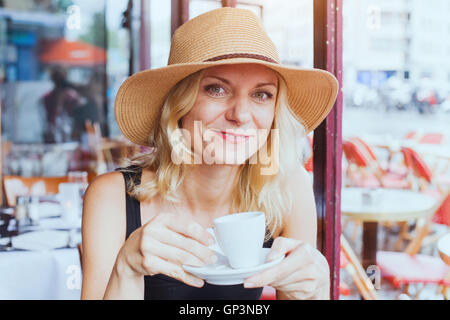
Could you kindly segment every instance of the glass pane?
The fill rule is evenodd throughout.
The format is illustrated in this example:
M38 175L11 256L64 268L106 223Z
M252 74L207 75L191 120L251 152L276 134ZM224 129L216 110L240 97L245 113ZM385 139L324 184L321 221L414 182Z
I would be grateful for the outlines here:
M189 3L189 19L191 19L203 13L222 7L221 1L219 0L190 0Z
M255 4L243 3L237 3L236 7L252 11L254 14L261 18L262 17L263 5L262 5L257 2L253 3Z
M0 96L2 103L2 137L9 153L3 153L4 173L9 174L34 175L65 175L68 170L82 164L71 153L87 144L86 121L99 124L104 134L107 128L106 72L107 52L107 40L105 24L105 1L76 0L70 1L30 1L0 1L0 75L1 79ZM43 154L61 144L65 153L54 153L51 159ZM16 164L31 159L35 160L33 166ZM8 161L15 158L22 161Z
M262 16L263 22L269 35L274 42L278 50L282 63L307 67L313 67L313 1L309 0L300 0L296 1L286 0L278 1L264 1L264 6L261 6ZM255 11L257 12L255 4L253 6ZM246 8L249 9L247 4Z
M106 8L106 21L108 41L107 58L108 89L107 92L108 104L107 121L110 137L115 137L121 134L116 122L114 112L114 107L115 97L120 86L124 80L128 77L129 72L130 44L129 33L127 29L122 27L123 15L127 8L128 0L116 0L113 2L108 2Z
M151 53L151 68L159 68L167 65L170 50L171 40L171 1L150 0L150 5L151 43L150 47Z
M419 204L426 199L438 205L445 195L448 188L450 149L450 64L448 60L450 20L450 2L445 0L428 2L419 0L403 1L373 1L345 0L343 10L343 90L344 94L343 115L343 152L342 167L343 175L342 218L343 232L360 257L364 253L372 256L366 263L377 264L383 269L390 258L379 260L370 249L378 244L377 251L390 251L405 252L410 237L419 231L421 214L412 217L407 213L422 211ZM363 207L362 212L373 212L373 218L383 219L373 233L366 238L361 236L363 218L354 212ZM396 297L402 292L385 280L379 292L380 299ZM443 299L432 285L419 293L418 299ZM446 211L443 205L435 214L433 221L439 221ZM402 215L407 220L403 223L397 222L394 215ZM440 259L437 252L425 251L436 260ZM393 271L393 276L397 277L401 267ZM424 276L431 271L424 268ZM433 223L432 229L441 227Z

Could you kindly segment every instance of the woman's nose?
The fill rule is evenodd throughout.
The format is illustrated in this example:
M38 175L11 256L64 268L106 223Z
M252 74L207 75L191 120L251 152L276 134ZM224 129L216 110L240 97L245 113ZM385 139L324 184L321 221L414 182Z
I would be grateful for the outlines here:
M249 121L251 120L251 108L249 102L244 98L237 98L233 99L232 104L226 113L226 119L237 123L240 125L244 124Z

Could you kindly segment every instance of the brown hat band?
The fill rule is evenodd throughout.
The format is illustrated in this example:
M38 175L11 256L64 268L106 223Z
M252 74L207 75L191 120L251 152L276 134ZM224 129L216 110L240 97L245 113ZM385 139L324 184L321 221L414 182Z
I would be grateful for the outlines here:
M205 62L212 61L216 61L225 59L238 58L249 58L261 60L277 64L279 64L278 62L271 58L264 56L265 55L246 53L232 53L234 54L229 54L221 55L202 61Z

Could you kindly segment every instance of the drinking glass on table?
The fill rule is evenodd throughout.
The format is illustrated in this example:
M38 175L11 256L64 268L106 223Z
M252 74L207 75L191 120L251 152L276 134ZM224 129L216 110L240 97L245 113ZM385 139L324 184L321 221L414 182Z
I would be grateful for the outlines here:
M63 213L62 217L66 222L71 223L75 222L81 214L81 200L79 194L79 185L76 183L60 183L58 189L59 187L59 195L58 193L59 200L63 209Z
M77 231L77 229L81 228L81 222L79 219L82 213L82 208L79 190L79 185L76 183L67 183L59 183L59 190L58 197L63 209L62 219L67 226L69 238L68 242L67 247L73 247L73 238Z
M81 199L83 199L84 195L84 193L88 185L88 176L87 172L83 171L70 171L68 174L68 182L71 183L77 183L79 186L79 191Z

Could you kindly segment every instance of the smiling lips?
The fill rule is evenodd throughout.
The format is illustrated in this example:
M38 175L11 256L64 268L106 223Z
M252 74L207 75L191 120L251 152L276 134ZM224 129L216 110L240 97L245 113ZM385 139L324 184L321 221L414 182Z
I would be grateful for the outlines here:
M235 144L245 141L246 141L251 137L253 137L251 135L247 135L241 134L232 133L224 131L214 131L223 138L225 141Z

